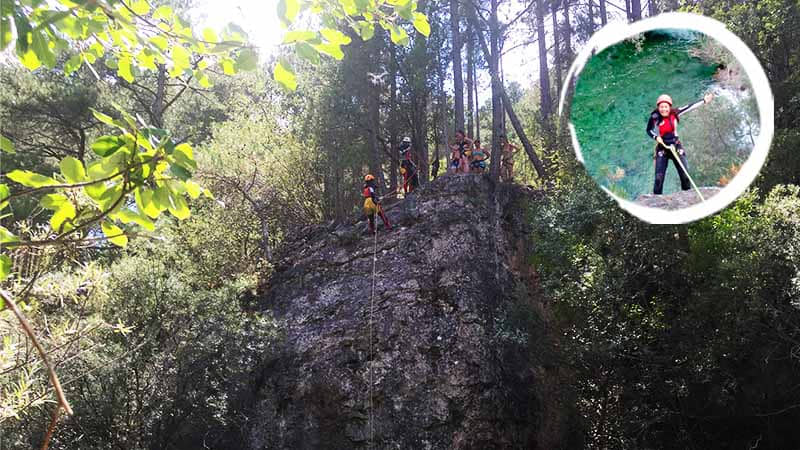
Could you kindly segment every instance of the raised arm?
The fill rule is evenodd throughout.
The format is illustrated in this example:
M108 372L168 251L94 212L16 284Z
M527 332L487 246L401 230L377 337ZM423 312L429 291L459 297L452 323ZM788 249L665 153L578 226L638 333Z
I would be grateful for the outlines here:
M708 103L712 100L713 96L712 94L708 93L703 98L692 103L684 106L680 108L678 108L677 113L679 116L684 113L691 111L703 105Z

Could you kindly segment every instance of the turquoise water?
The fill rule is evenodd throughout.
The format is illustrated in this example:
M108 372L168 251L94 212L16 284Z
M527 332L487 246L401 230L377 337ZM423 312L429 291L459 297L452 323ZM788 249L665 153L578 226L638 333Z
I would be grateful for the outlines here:
M645 132L648 116L655 108L655 101L660 94L667 92L673 99L676 108L701 98L713 82L712 76L717 68L689 54L688 50L699 45L701 35L685 30L660 30L646 34L638 49L635 43L625 41L608 48L590 59L579 76L573 100L571 121L575 127L587 170L596 181L624 198L633 199L642 194L652 192L654 173L653 153L654 143ZM678 130L689 157L689 173L699 185L699 178L706 182L716 177L693 173L694 151L702 151L702 142L689 142L689 136L703 135L696 128L708 125L697 117L708 112L713 103L681 116ZM675 192L681 188L675 167L670 162L664 187L664 193ZM723 158L728 165L730 158Z

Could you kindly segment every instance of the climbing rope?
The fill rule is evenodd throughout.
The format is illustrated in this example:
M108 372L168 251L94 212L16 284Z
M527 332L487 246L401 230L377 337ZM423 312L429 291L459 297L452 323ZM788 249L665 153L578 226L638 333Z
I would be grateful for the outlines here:
M373 355L373 315L376 272L377 250L377 222L375 225L374 238L374 242L372 272L372 281L370 301L369 322L369 364L369 401L368 405L369 435L369 448L372 448L374 436L373 419L373 373L372 369Z
M669 148L673 155L676 162L680 167L689 180L692 186L700 198L702 202L706 202L700 191L686 169L682 163L674 145L670 145Z

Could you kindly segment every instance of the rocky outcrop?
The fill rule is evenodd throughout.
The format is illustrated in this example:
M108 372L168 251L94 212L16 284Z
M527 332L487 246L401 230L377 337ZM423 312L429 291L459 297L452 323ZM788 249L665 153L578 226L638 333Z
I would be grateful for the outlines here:
M648 207L672 210L682 209L701 202L701 200L694 189L683 191L668 194L659 195L651 194L645 194L638 197L635 201L637 204ZM706 200L720 192L722 188L716 187L700 187L699 189L702 195Z
M529 239L524 218L537 193L518 186L493 183L483 175L446 176L424 186L387 212L396 230L387 233L381 228L376 239L364 232L365 223L317 226L303 230L284 248L261 304L283 324L283 344L262 369L252 394L248 427L243 431L248 449L368 448L437 449L543 448L551 449L580 447L569 399L558 381L567 375L558 364L554 331L549 329L547 305L539 299L535 273L527 263ZM377 255L373 278L373 252Z

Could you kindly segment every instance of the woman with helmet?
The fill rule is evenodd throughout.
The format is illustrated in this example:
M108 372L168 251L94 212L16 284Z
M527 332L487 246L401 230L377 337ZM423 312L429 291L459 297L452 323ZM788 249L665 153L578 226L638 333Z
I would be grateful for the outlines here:
M418 172L411 150L411 141L410 137L404 137L399 148L401 157L400 171L403 177L403 190L404 194L411 192L419 186Z
M686 153L678 137L677 126L680 119L680 115L693 110L704 104L709 103L713 98L712 94L707 93L704 98L677 109L672 107L673 103L670 95L664 94L658 97L655 110L651 112L647 126L647 134L657 142L654 155L655 163L655 171L654 194L662 194L665 175L669 160L672 159L680 178L682 190L690 190L691 186L688 174L683 171L668 147L674 145L683 167L687 167Z
M365 183L361 193L364 199L363 209L369 221L369 231L374 234L375 230L375 214L377 213L381 218L387 231L391 231L391 226L388 219L385 215L380 204L381 201L376 192L375 177L371 174L367 174L364 179Z

